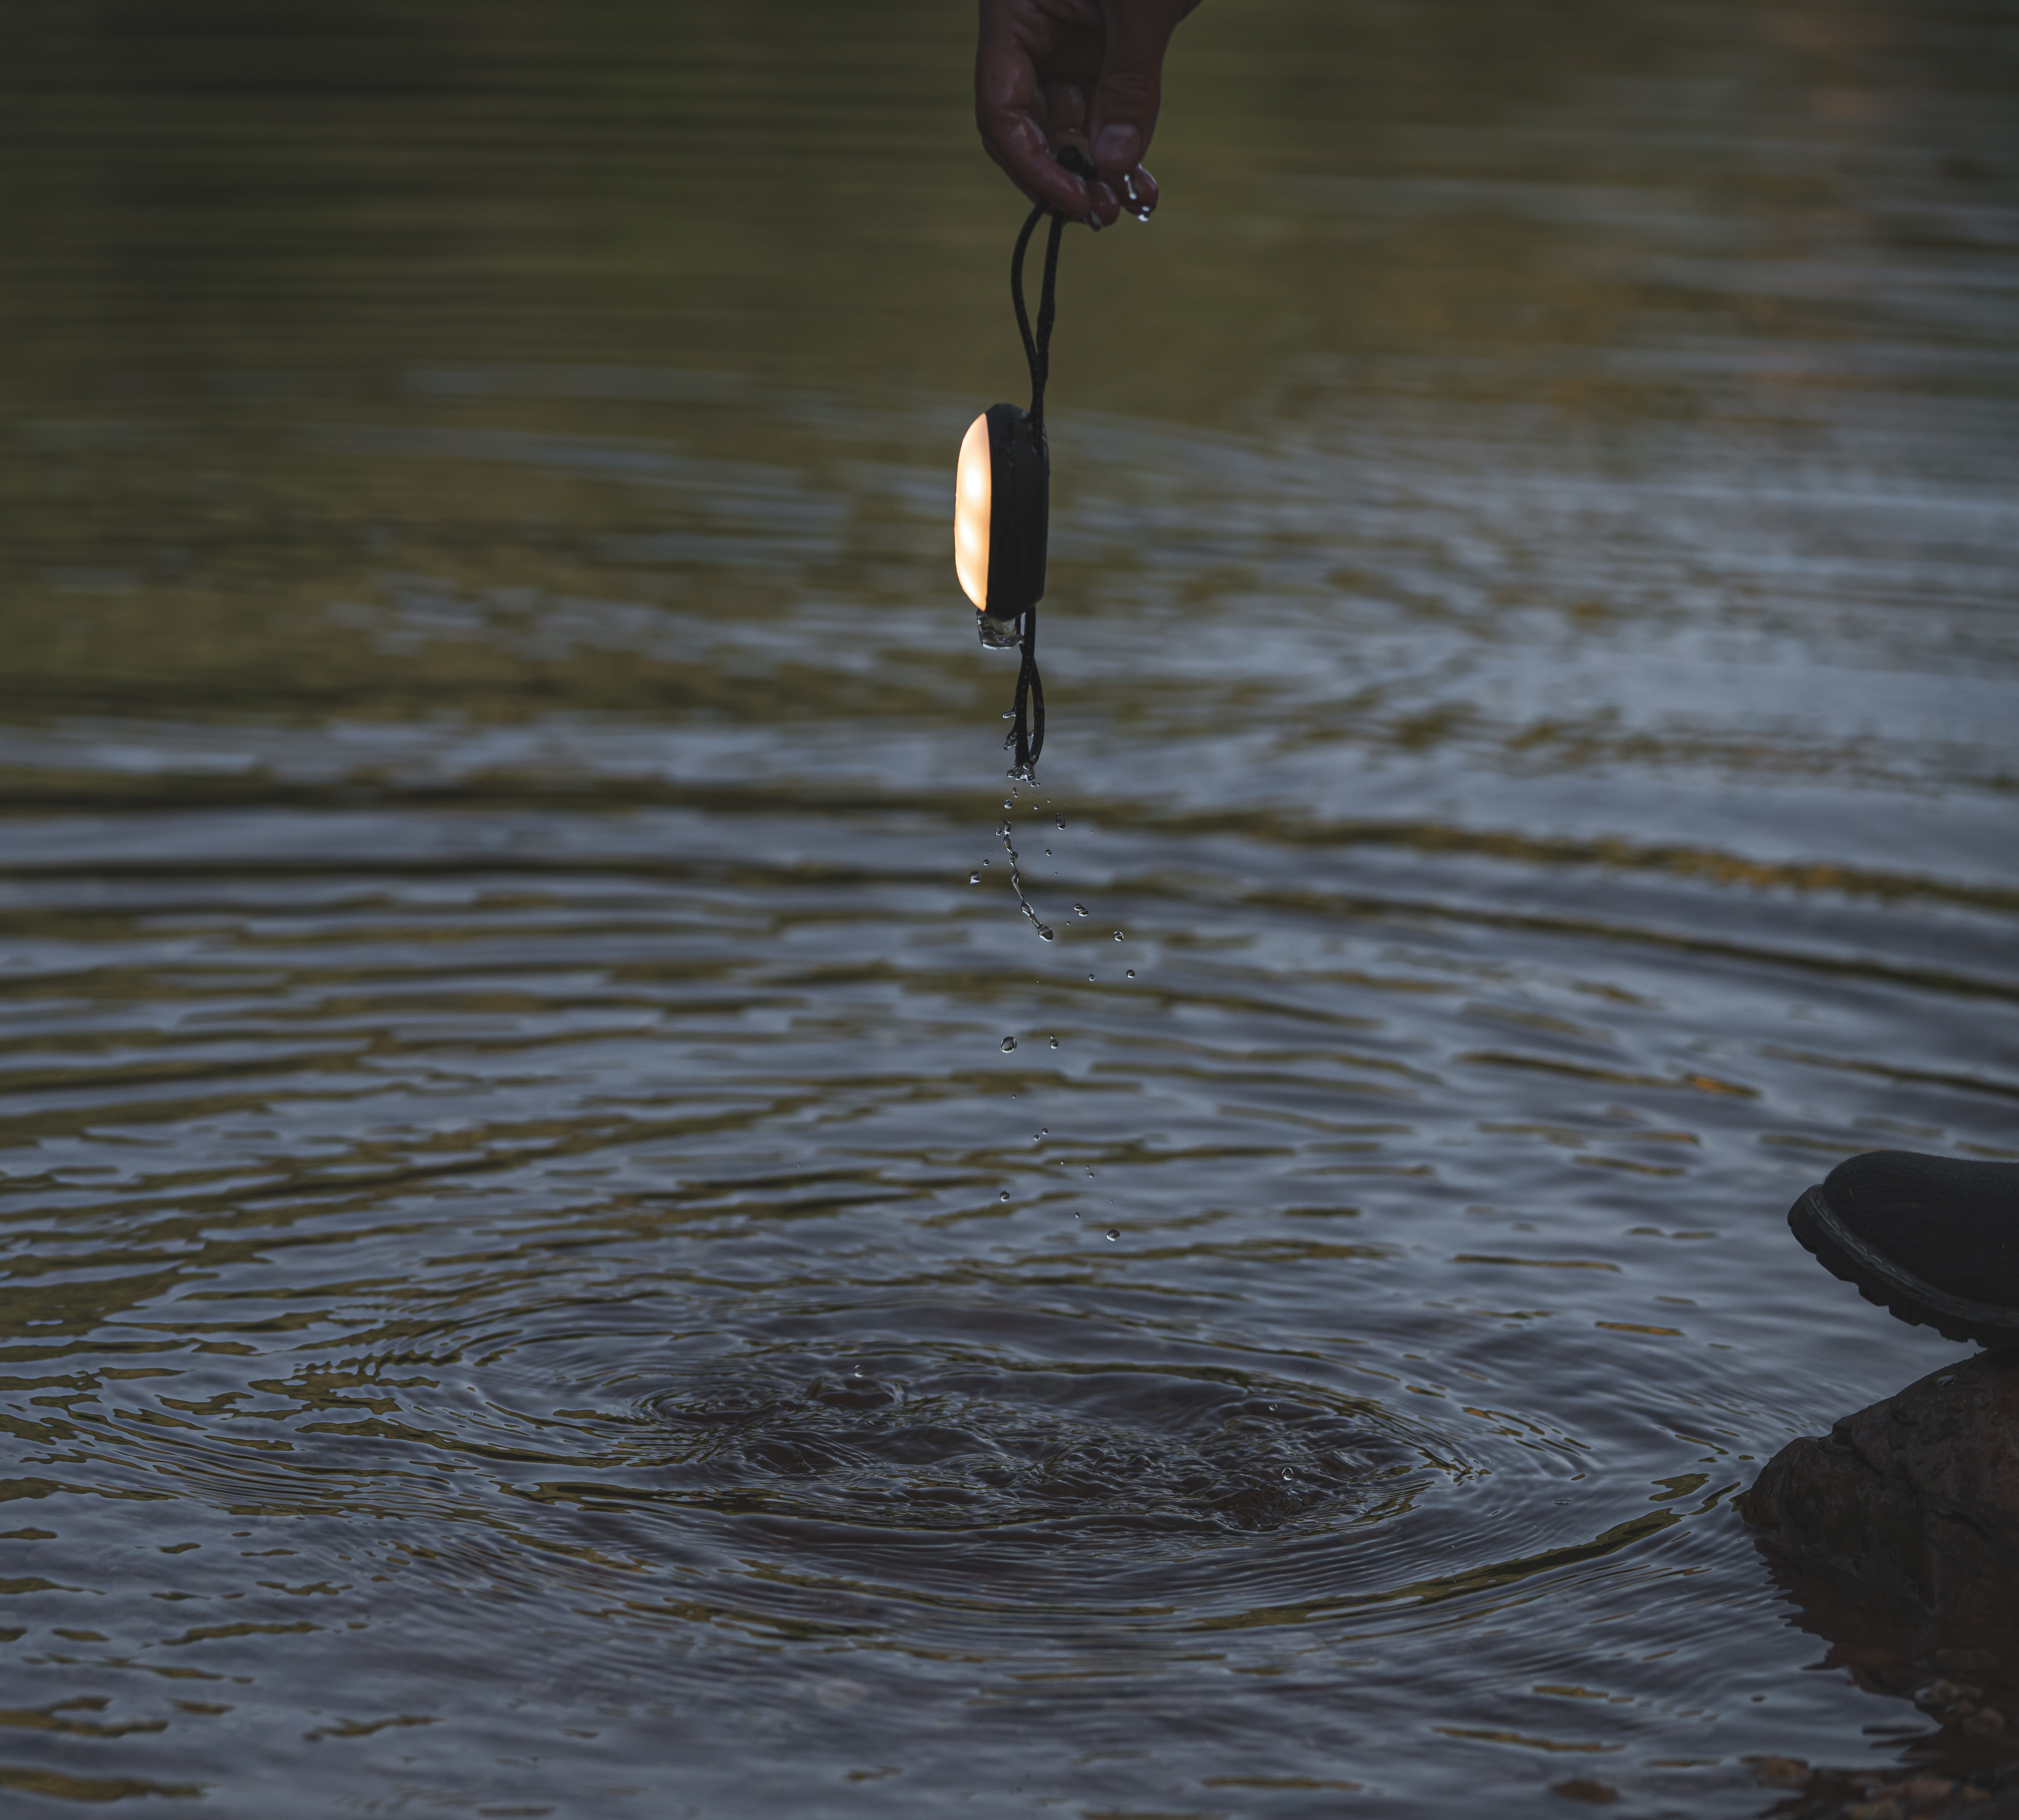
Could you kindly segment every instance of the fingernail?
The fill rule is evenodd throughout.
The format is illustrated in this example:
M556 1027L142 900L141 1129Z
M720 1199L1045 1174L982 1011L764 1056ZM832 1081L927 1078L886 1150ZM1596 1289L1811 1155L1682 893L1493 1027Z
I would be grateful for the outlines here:
M1093 160L1104 170L1129 170L1139 161L1142 148L1140 134L1133 126L1114 123L1104 128L1093 144Z

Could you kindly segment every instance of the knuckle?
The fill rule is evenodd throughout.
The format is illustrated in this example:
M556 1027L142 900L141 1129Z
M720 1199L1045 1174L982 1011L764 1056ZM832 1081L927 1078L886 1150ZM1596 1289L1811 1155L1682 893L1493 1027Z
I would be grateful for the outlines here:
M1160 97L1160 83L1156 72L1151 71L1123 68L1104 72L1099 92L1104 112L1111 115L1124 110L1131 114L1154 114Z

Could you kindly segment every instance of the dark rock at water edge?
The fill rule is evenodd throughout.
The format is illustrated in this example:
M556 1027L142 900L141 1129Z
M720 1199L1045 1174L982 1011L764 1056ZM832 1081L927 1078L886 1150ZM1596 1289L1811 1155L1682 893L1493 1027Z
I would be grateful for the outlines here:
M1840 1420L1827 1436L1793 1441L1771 1459L1738 1508L1763 1533L1762 1543L1806 1626L1831 1641L1830 1660L1872 1691L1911 1699L1935 1728L1908 1746L1914 1757L1963 1778L1952 1798L1970 1805L2014 1800L2004 1775L1982 1779L2019 1758L2019 1351L1992 1351L1941 1369L1890 1398ZM1812 1799L1781 1811L1822 1814L1853 1811L1859 1804L1816 1787ZM1894 1793L1861 1798L1894 1801L1901 1814L1930 1811Z
M1894 1395L1839 1421L1827 1437L1796 1440L1773 1458L1740 1504L1743 1514L1782 1544L1847 1572L1871 1587L1913 1601L1927 1612L1939 1638L1930 1645L2011 1652L2019 1636L2019 1350L1986 1353L1930 1374Z

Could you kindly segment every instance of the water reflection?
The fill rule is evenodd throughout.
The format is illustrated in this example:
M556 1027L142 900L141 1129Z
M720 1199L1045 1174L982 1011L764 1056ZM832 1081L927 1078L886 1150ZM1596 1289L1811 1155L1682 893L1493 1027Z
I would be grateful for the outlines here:
M1271 5L1194 20L1160 147L1164 209L1075 253L1058 364L1046 774L1014 811L1022 872L1053 944L1019 919L998 844L1008 665L975 652L948 568L948 451L1017 359L999 301L1006 200L966 142L962 16L901 8L848 38L832 9L346 12L45 20L24 58L8 221L31 284L7 290L0 905L13 1660L0 1780L37 1804L199 1790L223 1812L271 1813L310 1775L351 1804L807 1812L867 1785L893 1810L1314 1812L1342 1800L1552 1812L1568 1777L1657 1811L1755 1811L1757 1756L1853 1764L1916 1716L1819 1658L1727 1501L1767 1455L1948 1356L1829 1282L1785 1236L1779 1209L1840 1155L1882 1143L2011 1155L2016 877L2010 828L2012 147L1991 23L1967 11Z

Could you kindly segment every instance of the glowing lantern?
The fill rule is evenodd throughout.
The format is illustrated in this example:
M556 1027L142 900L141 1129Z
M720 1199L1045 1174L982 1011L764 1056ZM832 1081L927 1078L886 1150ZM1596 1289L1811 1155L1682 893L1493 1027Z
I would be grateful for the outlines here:
M985 414L977 417L962 441L957 470L955 548L955 571L964 592L977 610L986 611L992 485L988 420Z
M962 589L977 610L982 642L997 647L1017 642L1017 621L1044 595L1046 566L1049 463L1038 432L1024 409L1000 403L974 419L961 444L957 472L955 531L955 567Z

